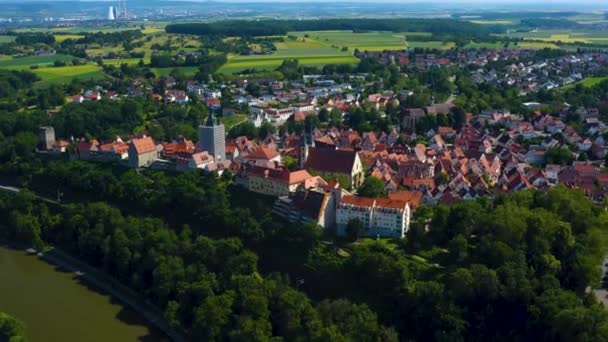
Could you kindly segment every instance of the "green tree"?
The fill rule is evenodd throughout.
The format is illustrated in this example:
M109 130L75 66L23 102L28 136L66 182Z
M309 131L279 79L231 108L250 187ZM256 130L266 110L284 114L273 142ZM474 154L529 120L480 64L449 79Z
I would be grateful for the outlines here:
M384 184L381 180L375 177L370 177L366 178L361 186L357 189L357 194L361 196L374 198L379 197L386 197L386 192Z
M361 235L364 231L364 226L360 219L355 218L349 220L346 227L346 234L350 241L356 241Z
M5 313L0 312L0 341L5 342L26 342L25 333L25 325L20 321L12 317Z

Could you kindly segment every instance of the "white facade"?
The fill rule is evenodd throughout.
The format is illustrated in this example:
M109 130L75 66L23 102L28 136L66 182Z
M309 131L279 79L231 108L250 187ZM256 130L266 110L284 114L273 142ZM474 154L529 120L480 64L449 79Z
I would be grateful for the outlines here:
M359 219L365 228L363 235L374 237L378 236L383 237L388 237L403 238L409 229L410 219L411 214L409 204L401 201L385 199L384 198L374 199L351 196L345 196L342 201L338 206L336 213L337 235L346 235L346 228L350 220L355 219Z

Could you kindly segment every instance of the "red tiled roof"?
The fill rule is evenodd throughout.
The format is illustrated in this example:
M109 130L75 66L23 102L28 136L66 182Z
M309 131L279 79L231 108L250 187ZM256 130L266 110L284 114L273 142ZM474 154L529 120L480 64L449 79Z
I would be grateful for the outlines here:
M423 193L418 191L407 191L391 191L387 194L389 198L395 200L400 200L404 202L409 203L413 209L417 208L422 202Z
M266 147L258 147L251 153L247 155L246 159L255 159L270 160L278 156L280 154L277 151Z
M139 154L148 153L154 151L156 151L156 147L151 137L147 137L143 138L137 139L132 139L131 143L135 148L136 152Z
M363 207L372 207L374 204L375 199L371 198L362 197L354 196L344 196L341 201L341 203L353 205Z
M357 152L350 150L337 150L331 149L311 148L305 166L308 169L312 169L324 172L342 173L351 174L357 153Z
M387 198L377 198L376 201L376 206L384 208L397 209L401 209L405 208L406 204L404 201Z

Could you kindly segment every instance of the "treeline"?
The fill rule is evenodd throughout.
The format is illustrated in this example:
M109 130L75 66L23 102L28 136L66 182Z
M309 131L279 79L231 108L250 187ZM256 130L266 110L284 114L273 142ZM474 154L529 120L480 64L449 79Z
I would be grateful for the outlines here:
M60 44L65 47L76 44L98 44L102 46L107 45L115 45L132 42L132 41L143 37L143 33L139 30L122 30L124 31L108 32L102 32L86 33L83 38L73 39L66 39Z
M487 35L491 33L502 33L504 29L498 26L490 25L480 25L468 22L448 19L329 19L325 20L297 20L286 21L280 20L242 21L221 21L213 23L191 23L166 25L166 32L174 33L204 35L217 34L224 36L257 36L284 35L291 31L319 31L328 30L383 31L406 32L430 32L436 34L448 34L474 36Z
M55 38L52 34L46 33L17 33L16 36L15 43L23 45L44 44L51 45L55 43Z

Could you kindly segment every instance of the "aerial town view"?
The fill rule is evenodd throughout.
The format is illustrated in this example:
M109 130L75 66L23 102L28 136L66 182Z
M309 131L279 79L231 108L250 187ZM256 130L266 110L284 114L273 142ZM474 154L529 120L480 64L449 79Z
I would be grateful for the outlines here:
M0 342L217 341L405 342L416 341L608 341L608 1L508 0L485 2L472 0L299 2L271 0L159 1L0 0Z

